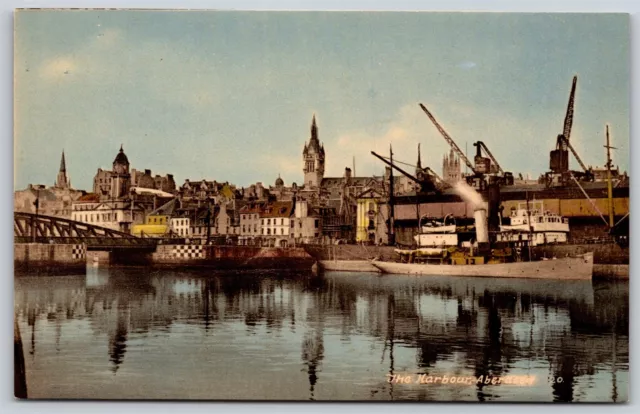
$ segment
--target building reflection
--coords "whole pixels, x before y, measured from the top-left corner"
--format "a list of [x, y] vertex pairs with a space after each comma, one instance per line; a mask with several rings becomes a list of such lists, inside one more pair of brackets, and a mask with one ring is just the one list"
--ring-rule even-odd
[[[110, 367], [115, 374], [126, 362], [127, 342], [133, 335], [168, 334], [178, 325], [202, 329], [207, 336], [226, 324], [241, 324], [246, 331], [265, 335], [276, 334], [286, 329], [300, 337], [300, 363], [309, 380], [309, 399], [315, 399], [322, 382], [322, 366], [326, 362], [325, 339], [328, 332], [345, 338], [364, 334], [380, 342], [382, 349], [381, 362], [394, 374], [394, 353], [399, 347], [416, 350], [416, 373], [433, 373], [440, 361], [460, 360], [468, 375], [506, 375], [518, 360], [545, 360], [551, 376], [562, 377], [563, 381], [550, 385], [550, 392], [555, 401], [573, 401], [577, 378], [594, 374], [597, 367], [614, 365], [611, 399], [617, 399], [615, 364], [628, 364], [628, 346], [629, 296], [628, 283], [606, 283], [511, 280], [507, 281], [478, 278], [446, 278], [384, 277], [362, 274], [288, 274], [176, 272], [141, 269], [93, 268], [83, 277], [16, 278], [15, 305], [19, 315], [31, 330], [29, 353], [35, 355], [37, 337], [36, 324], [49, 323], [57, 328], [58, 342], [65, 320], [88, 320], [94, 335], [107, 338]], [[479, 401], [490, 399], [500, 385], [476, 384], [475, 395]], [[406, 388], [383, 384], [392, 399], [403, 399]], [[425, 393], [419, 398], [431, 398]]]

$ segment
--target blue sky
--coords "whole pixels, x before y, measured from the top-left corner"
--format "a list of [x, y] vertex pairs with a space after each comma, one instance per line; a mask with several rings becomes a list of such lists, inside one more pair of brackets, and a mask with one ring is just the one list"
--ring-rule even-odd
[[66, 153], [67, 169], [74, 187], [90, 190], [97, 167], [109, 168], [122, 143], [133, 168], [174, 174], [179, 185], [187, 178], [224, 180], [243, 186], [260, 181], [271, 185], [280, 173], [286, 184], [302, 181], [302, 150], [314, 112], [327, 155], [327, 176], [339, 176], [355, 157], [358, 176], [380, 174], [384, 166], [369, 151], [387, 152], [391, 142], [398, 160], [415, 162], [417, 144], [421, 142], [423, 163], [441, 173], [442, 157], [449, 147], [417, 105], [422, 101], [462, 148], [480, 139], [488, 145], [505, 170], [536, 175], [548, 169], [549, 154], [562, 127], [572, 76], [578, 74], [574, 125], [571, 140], [587, 165], [604, 165], [604, 127], [609, 122], [615, 151], [613, 162], [628, 170], [629, 126], [629, 32], [627, 14], [571, 14], [283, 12], [20, 11], [15, 19], [15, 186], [22, 189], [29, 183], [54, 183], [63, 147]]

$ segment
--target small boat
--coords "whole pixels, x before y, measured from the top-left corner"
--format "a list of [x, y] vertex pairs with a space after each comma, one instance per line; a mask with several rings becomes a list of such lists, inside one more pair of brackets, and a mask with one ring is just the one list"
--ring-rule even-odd
[[[383, 273], [413, 275], [433, 275], [523, 278], [573, 280], [579, 279], [583, 280], [592, 278], [593, 270], [593, 252], [570, 257], [533, 260], [522, 248], [535, 244], [536, 238], [531, 237], [532, 231], [526, 232], [530, 237], [518, 237], [515, 241], [505, 235], [504, 229], [494, 236], [493, 244], [489, 244], [489, 235], [486, 209], [480, 206], [474, 211], [475, 227], [475, 239], [462, 240], [460, 232], [451, 232], [451, 225], [447, 225], [446, 218], [439, 224], [430, 226], [429, 231], [425, 232], [420, 219], [419, 228], [423, 231], [414, 237], [417, 243], [416, 249], [395, 249], [400, 260], [396, 262], [388, 261], [372, 260], [371, 264]], [[548, 223], [568, 224], [561, 218]], [[544, 235], [545, 231], [554, 229], [541, 228], [539, 233]], [[530, 228], [531, 222], [527, 221], [526, 226]], [[527, 213], [526, 218], [530, 219], [531, 215]]]

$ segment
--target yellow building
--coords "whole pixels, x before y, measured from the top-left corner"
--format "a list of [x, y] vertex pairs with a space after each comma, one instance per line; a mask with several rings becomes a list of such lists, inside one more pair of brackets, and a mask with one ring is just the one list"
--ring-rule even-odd
[[381, 242], [386, 244], [387, 236], [387, 231], [384, 214], [383, 214], [380, 203], [384, 204], [380, 195], [372, 189], [370, 189], [361, 194], [357, 197], [356, 222], [356, 242], [361, 243], [372, 243], [377, 244]]
[[162, 237], [166, 235], [169, 231], [169, 227], [168, 223], [169, 219], [168, 215], [151, 214], [147, 216], [144, 224], [134, 225], [132, 231], [132, 235], [139, 237]]

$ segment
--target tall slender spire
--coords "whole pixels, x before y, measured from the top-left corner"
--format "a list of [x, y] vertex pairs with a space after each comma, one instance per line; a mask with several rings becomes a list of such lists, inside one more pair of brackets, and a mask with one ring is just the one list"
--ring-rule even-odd
[[66, 169], [65, 154], [63, 149], [62, 153], [60, 165], [60, 167], [59, 171], [62, 172], [66, 172]]
[[59, 172], [58, 172], [54, 186], [54, 187], [63, 189], [70, 188], [70, 182], [66, 174], [66, 164], [64, 151], [63, 149], [62, 153]]
[[419, 142], [418, 144], [418, 156], [417, 165], [417, 169], [422, 169], [421, 162], [420, 144]]
[[311, 129], [311, 140], [318, 140], [318, 129], [317, 127], [315, 113], [313, 115]]

